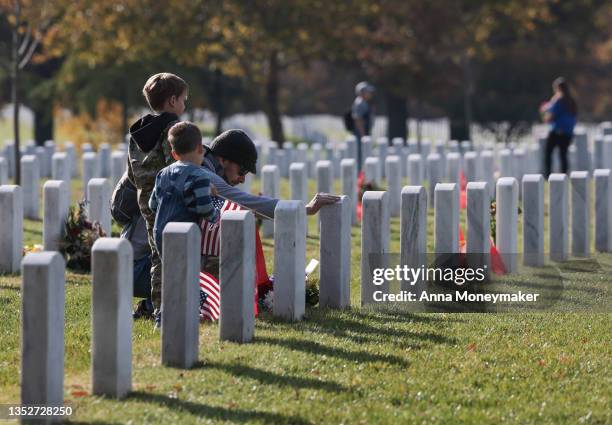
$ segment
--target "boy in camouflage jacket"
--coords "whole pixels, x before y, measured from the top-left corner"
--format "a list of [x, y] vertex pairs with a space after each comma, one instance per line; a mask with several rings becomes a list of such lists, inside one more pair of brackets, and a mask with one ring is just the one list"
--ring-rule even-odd
[[141, 213], [146, 223], [149, 243], [151, 250], [151, 298], [157, 313], [161, 305], [161, 258], [156, 249], [153, 230], [155, 218], [155, 214], [149, 209], [148, 202], [154, 187], [156, 176], [160, 170], [174, 162], [171, 153], [171, 147], [168, 141], [168, 129], [179, 120], [179, 116], [184, 112], [188, 91], [188, 86], [184, 80], [174, 74], [166, 73], [160, 73], [152, 76], [148, 79], [143, 89], [143, 94], [154, 114], [149, 114], [140, 119], [130, 127], [130, 138], [128, 156], [128, 176], [137, 189], [138, 202]]

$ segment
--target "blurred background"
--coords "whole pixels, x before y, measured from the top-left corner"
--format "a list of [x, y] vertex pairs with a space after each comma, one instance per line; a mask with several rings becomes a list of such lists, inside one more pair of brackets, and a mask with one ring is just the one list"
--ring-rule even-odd
[[149, 75], [162, 71], [175, 72], [190, 84], [186, 118], [198, 123], [208, 137], [219, 133], [223, 128], [241, 126], [255, 136], [276, 141], [309, 142], [346, 138], [341, 118], [353, 101], [355, 83], [366, 79], [377, 87], [375, 136], [472, 140], [480, 137], [499, 142], [510, 142], [531, 134], [539, 119], [538, 107], [552, 96], [551, 83], [560, 74], [568, 78], [579, 104], [579, 122], [592, 123], [612, 119], [612, 2], [600, 0], [502, 0], [498, 1], [442, 0], [351, 0], [338, 2], [313, 0], [126, 0], [122, 1], [64, 0], [0, 0], [0, 140], [71, 140], [77, 144], [117, 143], [123, 140], [130, 122], [146, 112], [141, 90]]

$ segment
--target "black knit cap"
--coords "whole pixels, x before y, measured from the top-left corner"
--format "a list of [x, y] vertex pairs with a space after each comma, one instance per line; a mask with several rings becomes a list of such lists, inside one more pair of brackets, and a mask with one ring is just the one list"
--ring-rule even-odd
[[254, 174], [256, 173], [257, 151], [254, 143], [244, 131], [237, 129], [230, 129], [217, 136], [210, 144], [209, 148], [214, 155], [227, 159], [236, 163]]

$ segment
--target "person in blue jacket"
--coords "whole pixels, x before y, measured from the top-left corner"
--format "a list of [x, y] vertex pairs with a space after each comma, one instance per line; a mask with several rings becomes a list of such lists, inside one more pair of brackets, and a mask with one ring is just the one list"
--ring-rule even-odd
[[553, 83], [553, 90], [554, 94], [550, 101], [542, 106], [541, 111], [544, 116], [544, 121], [550, 123], [550, 128], [547, 139], [546, 144], [544, 171], [546, 179], [550, 175], [553, 150], [558, 147], [559, 151], [562, 172], [567, 174], [569, 170], [568, 157], [567, 153], [573, 138], [577, 114], [577, 104], [571, 93], [568, 83], [563, 77], [559, 77]]

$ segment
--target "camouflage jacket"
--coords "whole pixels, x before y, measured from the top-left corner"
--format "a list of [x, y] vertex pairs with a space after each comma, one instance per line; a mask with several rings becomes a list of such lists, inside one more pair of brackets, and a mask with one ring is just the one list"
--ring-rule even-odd
[[130, 127], [130, 138], [128, 154], [128, 176], [137, 189], [138, 202], [141, 212], [148, 222], [154, 217], [148, 206], [148, 202], [155, 183], [155, 179], [160, 170], [174, 162], [171, 153], [171, 148], [167, 136], [169, 128], [179, 120], [175, 114], [164, 113], [160, 115], [148, 115], [142, 118]]

